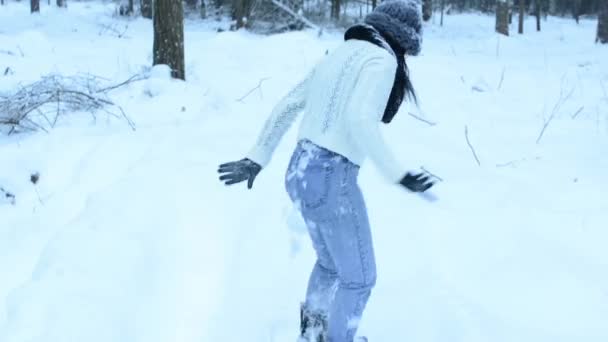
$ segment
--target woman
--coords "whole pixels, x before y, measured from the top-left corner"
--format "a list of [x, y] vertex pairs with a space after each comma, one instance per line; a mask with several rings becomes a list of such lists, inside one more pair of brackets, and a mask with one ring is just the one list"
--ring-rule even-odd
[[220, 165], [221, 180], [229, 185], [247, 181], [250, 190], [257, 175], [269, 162], [280, 140], [301, 111], [305, 112], [299, 131], [299, 141], [291, 160], [286, 177], [286, 187], [291, 199], [298, 207], [307, 225], [317, 257], [309, 282], [305, 301], [301, 308], [301, 340], [313, 342], [353, 342], [358, 323], [376, 280], [376, 269], [371, 234], [363, 197], [357, 183], [359, 168], [364, 159], [370, 158], [389, 181], [400, 185], [413, 192], [424, 192], [434, 185], [429, 175], [422, 172], [404, 172], [384, 141], [379, 130], [379, 122], [390, 123], [406, 96], [415, 101], [416, 97], [408, 75], [405, 57], [419, 55], [421, 40], [421, 23], [420, 4], [417, 0], [385, 1], [366, 17], [363, 24], [353, 26], [346, 31], [344, 43], [318, 64], [308, 76], [279, 102], [268, 119], [256, 143], [245, 159]]

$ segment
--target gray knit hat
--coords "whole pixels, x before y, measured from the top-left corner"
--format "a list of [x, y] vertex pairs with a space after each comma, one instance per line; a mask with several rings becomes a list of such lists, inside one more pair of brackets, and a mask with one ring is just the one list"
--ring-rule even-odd
[[414, 56], [418, 55], [421, 49], [422, 37], [422, 26], [421, 5], [420, 0], [385, 0], [371, 13], [364, 19], [365, 23], [372, 26], [382, 34], [388, 40], [391, 45], [395, 44], [403, 51], [399, 51]]

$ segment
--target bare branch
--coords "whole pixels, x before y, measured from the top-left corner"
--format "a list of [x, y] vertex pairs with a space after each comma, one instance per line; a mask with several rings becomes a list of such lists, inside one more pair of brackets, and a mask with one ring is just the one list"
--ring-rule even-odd
[[410, 112], [408, 112], [408, 115], [416, 119], [429, 125], [430, 126], [435, 126], [436, 124], [436, 123], [429, 121], [414, 114]]
[[481, 163], [474, 148], [471, 143], [469, 139], [468, 132], [468, 126], [465, 125], [465, 135], [466, 141], [476, 161], [479, 166], [481, 166]]

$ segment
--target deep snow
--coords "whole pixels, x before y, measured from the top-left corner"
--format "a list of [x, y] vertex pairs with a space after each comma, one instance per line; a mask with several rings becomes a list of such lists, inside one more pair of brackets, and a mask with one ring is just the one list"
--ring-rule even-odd
[[[0, 342], [125, 341], [295, 341], [299, 304], [315, 257], [300, 219], [292, 210], [283, 186], [284, 171], [295, 142], [295, 126], [285, 137], [269, 167], [261, 173], [251, 192], [240, 186], [225, 188], [217, 179], [217, 164], [239, 158], [249, 149], [273, 104], [340, 40], [340, 32], [300, 32], [264, 37], [244, 32], [214, 32], [221, 23], [188, 21], [185, 27], [187, 82], [168, 80], [157, 70], [152, 78], [112, 93], [138, 127], [135, 133], [122, 121], [100, 114], [95, 121], [83, 113], [66, 117], [51, 132], [0, 137], [0, 185], [16, 195], [16, 204], [0, 203]], [[525, 36], [496, 37], [491, 16], [471, 15], [446, 16], [444, 28], [431, 24], [426, 27], [422, 55], [408, 60], [421, 102], [419, 108], [405, 108], [384, 133], [399, 157], [414, 169], [422, 165], [445, 180], [433, 190], [439, 201], [430, 203], [385, 183], [373, 167], [363, 166], [360, 183], [367, 201], [375, 243], [379, 277], [359, 332], [373, 341], [553, 342], [566, 341], [602, 342], [608, 340], [608, 252], [605, 247], [608, 236], [608, 157], [608, 47], [593, 44], [596, 22], [549, 18], [542, 33], [533, 32], [534, 21], [527, 22]], [[152, 24], [144, 19], [125, 20], [113, 17], [111, 5], [73, 2], [64, 11], [43, 6], [41, 15], [30, 15], [25, 3], [0, 7], [0, 72], [9, 66], [12, 72], [0, 77], [0, 91], [8, 91], [49, 73], [92, 73], [118, 82], [151, 65]], [[538, 145], [536, 139], [561, 95], [572, 94], [558, 110]], [[465, 126], [482, 165], [478, 167], [465, 138]], [[408, 115], [408, 111], [437, 124], [430, 126]], [[236, 101], [264, 79], [260, 88], [241, 101]], [[41, 173], [36, 187], [29, 180], [33, 172]], [[127, 32], [120, 39], [108, 27]]]

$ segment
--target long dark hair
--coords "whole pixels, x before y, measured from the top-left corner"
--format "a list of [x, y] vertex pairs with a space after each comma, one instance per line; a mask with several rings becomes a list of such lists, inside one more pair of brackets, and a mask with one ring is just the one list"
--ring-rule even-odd
[[384, 35], [380, 32], [376, 30], [372, 26], [360, 24], [350, 27], [345, 34], [345, 40], [354, 39], [364, 40], [386, 49], [387, 43], [396, 57], [398, 66], [395, 75], [395, 79], [384, 114], [381, 121], [387, 124], [391, 122], [399, 110], [404, 98], [408, 98], [416, 104], [418, 104], [416, 93], [409, 76], [409, 70], [405, 58], [405, 52], [389, 35]]

